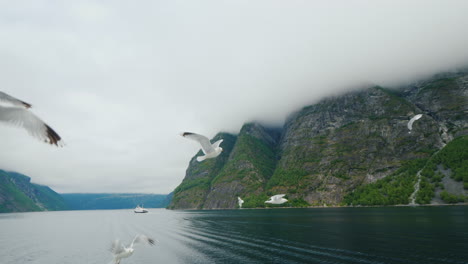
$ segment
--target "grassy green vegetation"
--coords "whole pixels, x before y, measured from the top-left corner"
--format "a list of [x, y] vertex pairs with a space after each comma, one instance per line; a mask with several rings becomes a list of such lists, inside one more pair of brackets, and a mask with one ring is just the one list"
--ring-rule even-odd
[[197, 178], [199, 179], [187, 180], [183, 181], [175, 190], [174, 192], [177, 193], [185, 191], [192, 188], [196, 187], [204, 189], [208, 189], [210, 187], [211, 181], [209, 178]]
[[[421, 175], [423, 178], [421, 186], [415, 201], [421, 204], [429, 204], [435, 194], [434, 193], [437, 186], [441, 186], [441, 182], [443, 175], [438, 171], [437, 166], [440, 165], [451, 170], [451, 177], [455, 180], [463, 183], [465, 190], [468, 186], [468, 136], [461, 136], [452, 141], [430, 159], [424, 169], [422, 170]], [[461, 201], [466, 198], [462, 196], [458, 196], [451, 194], [444, 190], [441, 194], [442, 200], [449, 203], [454, 203], [454, 201]]]
[[444, 190], [440, 194], [442, 200], [447, 203], [455, 203], [464, 202], [468, 200], [468, 197], [463, 195], [457, 195], [451, 194]]
[[414, 106], [404, 99], [399, 92], [400, 91], [379, 87], [381, 86], [378, 86], [374, 88], [385, 93], [388, 97], [384, 105], [386, 109], [391, 111], [392, 112], [386, 114], [403, 114], [408, 112], [414, 109]]
[[203, 155], [203, 153], [201, 150], [194, 156], [190, 162], [190, 165], [187, 171], [187, 175], [194, 176], [189, 178], [198, 178], [202, 175], [210, 180], [214, 178], [220, 171], [223, 167], [227, 161], [236, 141], [237, 137], [233, 135], [226, 133], [219, 133], [210, 141], [213, 143], [220, 139], [224, 139], [220, 146], [223, 148], [223, 152], [215, 159], [208, 159], [201, 162], [196, 161], [196, 157]]
[[359, 187], [344, 197], [343, 203], [346, 205], [388, 205], [407, 204], [409, 201], [409, 197], [414, 190], [414, 186], [417, 172], [424, 166], [426, 160], [422, 159], [410, 161], [403, 164], [402, 167], [390, 175], [373, 183]]
[[253, 136], [246, 132], [246, 130], [251, 129], [249, 124], [244, 126], [238, 137], [233, 153], [225, 166], [212, 182], [213, 185], [225, 182], [229, 182], [237, 180], [243, 180], [248, 176], [252, 177], [252, 182], [249, 183], [254, 190], [261, 186], [265, 180], [271, 177], [276, 165], [276, 149], [266, 141]]
[[[451, 177], [455, 180], [463, 183], [465, 189], [468, 189], [468, 136], [462, 136], [455, 139], [448, 144], [428, 161], [421, 173], [422, 179], [419, 191], [415, 201], [420, 204], [426, 204], [430, 203], [435, 194], [435, 189], [442, 186], [441, 182], [443, 175], [438, 171], [437, 166], [441, 164], [444, 168], [452, 170]], [[456, 196], [445, 191], [441, 193], [441, 197], [445, 202], [452, 203], [457, 200], [460, 201], [464, 199], [462, 196]]]
[[307, 175], [307, 171], [295, 168], [286, 169], [284, 168], [278, 168], [273, 176], [267, 184], [267, 189], [270, 189], [274, 187], [286, 187], [297, 186], [300, 184], [300, 180], [305, 176]]
[[266, 203], [263, 203], [268, 200], [269, 197], [265, 194], [263, 192], [263, 194], [248, 196], [250, 197], [246, 197], [242, 200], [244, 200], [243, 208], [262, 208], [266, 207]]
[[[220, 139], [224, 139], [220, 146], [223, 148], [223, 152], [215, 159], [208, 159], [202, 162], [196, 161], [196, 157], [203, 155], [201, 149], [191, 160], [188, 168], [186, 177], [178, 187], [174, 190], [174, 194], [171, 205], [177, 204], [178, 203], [185, 198], [190, 199], [187, 195], [197, 193], [197, 194], [204, 193], [208, 193], [213, 179], [217, 176], [228, 160], [237, 138], [236, 136], [226, 133], [218, 133], [210, 142], [215, 142]], [[200, 204], [202, 199], [200, 197]]]
[[30, 211], [53, 210], [64, 210], [68, 208], [63, 198], [49, 187], [32, 183], [30, 182], [30, 178], [20, 173], [0, 171], [0, 200], [5, 201], [0, 206], [2, 212], [11, 211]]
[[430, 182], [425, 178], [422, 178], [420, 182], [420, 187], [418, 192], [416, 196], [415, 202], [419, 204], [429, 204], [433, 198], [435, 194], [434, 192], [435, 190], [435, 185]]
[[301, 198], [293, 198], [295, 199], [291, 199], [286, 203], [284, 204], [289, 204], [289, 206], [294, 207], [307, 207], [311, 205], [308, 202]]
[[3, 201], [0, 205], [0, 213], [6, 212], [23, 211], [41, 211], [41, 208], [38, 207], [31, 198], [30, 198], [15, 185], [11, 180], [11, 175], [7, 172], [0, 170], [0, 197]]
[[68, 208], [65, 201], [62, 196], [58, 194], [50, 188], [47, 186], [39, 185], [37, 184], [33, 184], [35, 191], [36, 197], [47, 210], [64, 210]]
[[[282, 156], [290, 158], [285, 162], [279, 164], [267, 184], [266, 189], [270, 190], [275, 187], [285, 187], [289, 189], [289, 191], [295, 191], [297, 188], [305, 178], [306, 176], [318, 171], [319, 164], [323, 156], [322, 153], [328, 146], [328, 142], [327, 135], [320, 135], [310, 138], [304, 138], [300, 140], [308, 143], [291, 146], [283, 151]], [[306, 166], [309, 169], [305, 169]]]

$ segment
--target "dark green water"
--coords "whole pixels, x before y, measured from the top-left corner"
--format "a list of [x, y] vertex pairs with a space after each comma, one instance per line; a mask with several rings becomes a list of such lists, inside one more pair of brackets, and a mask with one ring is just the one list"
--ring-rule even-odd
[[135, 254], [120, 263], [315, 263], [468, 263], [468, 206], [463, 206], [449, 207], [336, 208], [297, 209], [246, 210], [192, 211], [171, 211], [153, 208], [149, 214], [134, 214], [129, 210], [59, 212], [11, 214], [0, 214], [0, 263], [109, 263], [113, 258], [107, 249], [114, 238], [118, 238], [129, 243], [137, 233], [143, 233], [160, 241], [155, 247], [141, 246], [135, 250]]

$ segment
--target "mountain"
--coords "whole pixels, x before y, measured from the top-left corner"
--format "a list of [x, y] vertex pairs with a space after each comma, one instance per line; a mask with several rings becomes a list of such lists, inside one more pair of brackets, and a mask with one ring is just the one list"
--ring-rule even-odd
[[47, 186], [31, 183], [31, 178], [22, 174], [0, 170], [0, 212], [15, 212], [38, 211], [65, 210], [67, 207], [62, 197]]
[[95, 194], [91, 193], [64, 193], [66, 194], [61, 194], [67, 205], [70, 210], [89, 210], [112, 209], [127, 209], [134, 208], [139, 205], [150, 208], [164, 208], [169, 204], [168, 195], [155, 194], [115, 193], [99, 193]]
[[236, 136], [226, 133], [218, 133], [211, 141], [212, 143], [222, 138], [223, 140], [222, 144], [223, 152], [215, 159], [209, 159], [202, 162], [196, 161], [196, 157], [203, 154], [201, 150], [190, 161], [184, 180], [174, 191], [172, 201], [168, 208], [175, 209], [173, 205], [177, 205], [177, 209], [196, 209], [203, 208], [203, 205], [210, 190], [211, 183], [225, 165], [229, 157], [237, 138]]
[[[202, 209], [237, 208], [237, 195], [245, 199], [244, 207], [263, 207], [268, 196], [281, 193], [286, 194], [289, 201], [286, 206], [379, 204], [377, 205], [408, 204], [412, 195], [419, 197], [425, 193], [433, 194], [416, 200], [420, 203], [437, 203], [428, 197], [437, 192], [436, 182], [429, 180], [424, 168], [436, 168], [443, 163], [434, 161], [438, 153], [453, 152], [457, 155], [446, 155], [454, 159], [458, 155], [465, 155], [468, 148], [455, 151], [450, 142], [456, 140], [460, 143], [468, 133], [468, 73], [442, 75], [397, 89], [388, 89], [376, 86], [325, 99], [316, 104], [305, 107], [290, 116], [281, 129], [271, 129], [254, 122], [245, 124], [237, 136], [229, 135], [229, 143], [220, 145], [226, 149], [219, 158], [199, 163], [193, 158], [190, 163], [184, 180], [174, 192], [174, 197], [168, 209]], [[466, 158], [460, 168], [454, 166], [452, 161], [445, 162], [443, 169], [466, 171]], [[415, 122], [410, 134], [407, 125], [409, 119], [417, 114], [423, 114], [422, 118]], [[464, 192], [458, 191], [457, 201], [463, 200]], [[463, 181], [465, 176], [462, 171], [455, 176]], [[456, 195], [445, 189], [442, 196]], [[228, 134], [218, 134], [213, 140], [222, 138]], [[416, 184], [421, 192], [413, 194]], [[438, 164], [428, 166], [431, 161]], [[447, 183], [452, 178], [446, 177]], [[458, 185], [454, 183], [446, 186]]]

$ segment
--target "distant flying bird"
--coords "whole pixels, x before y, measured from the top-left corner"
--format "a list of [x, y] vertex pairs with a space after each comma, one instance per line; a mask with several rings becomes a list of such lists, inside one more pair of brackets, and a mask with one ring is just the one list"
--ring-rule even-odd
[[286, 194], [281, 194], [277, 195], [271, 196], [269, 200], [265, 201], [265, 203], [276, 204], [282, 204], [288, 201], [287, 199], [283, 198], [285, 195]]
[[62, 146], [63, 141], [61, 141], [61, 137], [50, 127], [38, 117], [28, 110], [31, 106], [31, 104], [25, 102], [17, 99], [5, 93], [0, 92], [0, 103], [5, 103], [9, 106], [4, 106], [0, 105], [0, 121], [8, 124], [24, 128], [30, 135], [39, 139], [47, 143], [52, 144], [58, 146]]
[[422, 114], [417, 114], [419, 115], [415, 115], [413, 118], [412, 117], [409, 121], [407, 125], [408, 129], [409, 129], [409, 133], [411, 133], [413, 123], [417, 120], [421, 118], [422, 116]]
[[115, 264], [119, 264], [121, 260], [121, 259], [130, 257], [133, 254], [134, 250], [133, 246], [137, 243], [145, 243], [149, 245], [154, 245], [154, 240], [144, 235], [137, 235], [132, 242], [129, 247], [125, 247], [120, 241], [121, 240], [115, 240], [112, 244], [111, 249], [110, 249], [113, 254], [114, 258], [114, 262]]
[[220, 146], [220, 145], [223, 140], [223, 139], [219, 140], [212, 144], [211, 144], [210, 140], [206, 137], [205, 136], [194, 133], [189, 132], [185, 132], [180, 135], [182, 136], [189, 139], [199, 142], [201, 144], [202, 150], [205, 155], [206, 156], [201, 156], [197, 157], [197, 161], [200, 162], [206, 159], [213, 158], [217, 157], [223, 150]]
[[245, 202], [239, 197], [238, 198], [238, 202], [239, 208], [242, 208], [242, 204]]

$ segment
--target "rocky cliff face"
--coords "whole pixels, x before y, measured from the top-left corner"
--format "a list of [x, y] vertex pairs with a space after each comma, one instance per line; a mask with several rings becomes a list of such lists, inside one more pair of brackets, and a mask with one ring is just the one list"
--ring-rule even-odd
[[[374, 182], [395, 172], [406, 162], [428, 158], [436, 151], [455, 138], [468, 134], [468, 74], [457, 74], [414, 84], [397, 90], [391, 90], [378, 87], [369, 88], [339, 96], [327, 98], [316, 104], [306, 107], [290, 116], [281, 131], [270, 131], [258, 124], [254, 123], [244, 125], [237, 138], [233, 138], [233, 151], [226, 151], [224, 158], [205, 164], [198, 164], [192, 159], [183, 182], [178, 188], [192, 184], [182, 192], [175, 192], [171, 208], [236, 208], [238, 196], [244, 197], [246, 207], [262, 207], [267, 196], [279, 193], [286, 193], [289, 200], [302, 205], [336, 205], [342, 202], [345, 195], [360, 186]], [[198, 185], [193, 181], [198, 167], [205, 167], [203, 184]], [[407, 125], [409, 119], [420, 112], [424, 116], [413, 124], [413, 129], [410, 134]], [[192, 205], [182, 201], [192, 201]]]
[[0, 212], [16, 212], [33, 211], [56, 210], [63, 210], [67, 209], [65, 202], [61, 196], [48, 187], [41, 185], [30, 183], [30, 177], [17, 173], [0, 170]]
[[228, 208], [236, 208], [237, 204], [237, 197], [254, 196], [261, 195], [265, 191], [264, 187], [273, 173], [276, 163], [276, 148], [278, 135], [273, 132], [269, 132], [259, 124], [254, 123], [250, 123], [243, 126], [240, 132], [228, 161], [216, 177], [212, 181], [210, 189], [203, 207], [205, 209]]
[[167, 208], [176, 209], [199, 209], [203, 208], [203, 205], [210, 190], [211, 183], [225, 165], [231, 153], [237, 137], [226, 133], [219, 133], [210, 141], [213, 143], [220, 139], [224, 139], [221, 145], [223, 152], [215, 159], [209, 159], [202, 162], [197, 162], [196, 157], [202, 155], [201, 150], [192, 158], [187, 169], [184, 181], [175, 190], [171, 203]]
[[278, 193], [291, 193], [290, 197], [302, 198], [310, 204], [337, 204], [341, 202], [344, 194], [352, 190], [359, 185], [369, 183], [386, 176], [401, 166], [402, 162], [412, 159], [426, 157], [432, 152], [442, 147], [443, 143], [438, 133], [439, 129], [437, 122], [430, 117], [425, 115], [421, 121], [414, 124], [412, 133], [408, 133], [407, 123], [410, 118], [421, 111], [415, 106], [390, 91], [378, 87], [374, 87], [360, 92], [356, 92], [333, 98], [327, 99], [318, 104], [305, 108], [291, 117], [286, 124], [284, 136], [280, 146], [281, 158], [269, 186], [272, 191]]

